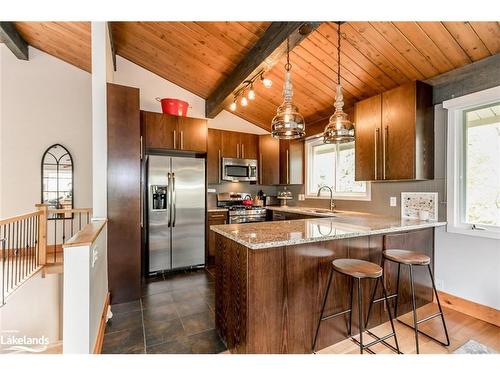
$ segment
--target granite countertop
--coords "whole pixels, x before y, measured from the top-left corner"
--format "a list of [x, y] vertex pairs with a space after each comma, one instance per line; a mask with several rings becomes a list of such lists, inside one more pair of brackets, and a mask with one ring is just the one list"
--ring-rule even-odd
[[254, 223], [219, 225], [210, 226], [211, 230], [251, 249], [259, 249], [301, 244], [378, 234], [398, 232], [446, 225], [446, 222], [426, 221], [405, 219], [361, 213], [344, 211], [337, 212], [335, 217], [329, 217], [282, 221], [274, 221]]
[[276, 211], [282, 212], [286, 212], [300, 214], [310, 216], [325, 217], [329, 217], [336, 216], [340, 214], [345, 211], [339, 211], [335, 210], [332, 213], [330, 210], [317, 208], [305, 207], [292, 206], [292, 207], [286, 206], [288, 207], [278, 206], [265, 206], [266, 209]]

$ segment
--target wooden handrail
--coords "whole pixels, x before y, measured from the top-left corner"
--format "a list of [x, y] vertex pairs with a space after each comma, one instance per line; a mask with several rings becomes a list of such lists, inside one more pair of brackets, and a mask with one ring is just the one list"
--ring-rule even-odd
[[50, 214], [63, 213], [92, 213], [92, 208], [75, 208], [73, 209], [48, 209], [48, 213]]
[[32, 212], [16, 216], [5, 219], [0, 220], [0, 225], [3, 225], [11, 223], [18, 221], [24, 220], [32, 217], [39, 216], [42, 214], [40, 211], [36, 211]]

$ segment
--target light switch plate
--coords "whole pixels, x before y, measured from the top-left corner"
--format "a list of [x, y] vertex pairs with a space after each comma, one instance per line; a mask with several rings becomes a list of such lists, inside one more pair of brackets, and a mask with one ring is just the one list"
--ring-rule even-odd
[[392, 207], [396, 207], [397, 205], [397, 197], [390, 197], [390, 206]]

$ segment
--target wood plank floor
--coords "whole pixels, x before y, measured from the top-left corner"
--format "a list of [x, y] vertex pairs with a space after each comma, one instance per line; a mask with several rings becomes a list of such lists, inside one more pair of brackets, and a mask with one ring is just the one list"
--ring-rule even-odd
[[[422, 335], [419, 335], [420, 354], [448, 354], [457, 349], [470, 339], [474, 340], [493, 349], [500, 353], [500, 327], [491, 324], [450, 309], [444, 308], [444, 312], [449, 335], [451, 342], [449, 347], [445, 347]], [[397, 336], [401, 352], [408, 354], [416, 354], [415, 341], [413, 329], [409, 328], [399, 322], [394, 321]], [[350, 338], [319, 351], [318, 354], [359, 354], [359, 348]], [[442, 341], [446, 341], [440, 318], [435, 318], [418, 326], [424, 332]], [[436, 304], [430, 304], [418, 309], [418, 319], [426, 316], [438, 311]], [[380, 336], [390, 333], [391, 328], [388, 322], [373, 329], [372, 332]], [[382, 344], [376, 344], [371, 349], [376, 353], [382, 353], [386, 354], [393, 353], [391, 350]], [[413, 321], [412, 314], [408, 313], [400, 319], [409, 324]], [[373, 341], [366, 333], [363, 337], [365, 343]], [[392, 338], [387, 341], [394, 346], [394, 339]]]

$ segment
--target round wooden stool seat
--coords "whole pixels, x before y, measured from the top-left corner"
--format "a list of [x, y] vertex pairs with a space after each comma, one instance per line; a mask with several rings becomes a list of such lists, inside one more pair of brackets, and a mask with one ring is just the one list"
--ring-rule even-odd
[[391, 249], [383, 251], [383, 256], [387, 259], [400, 263], [410, 265], [428, 265], [430, 262], [430, 257], [424, 254], [413, 251], [396, 249]]
[[333, 269], [341, 273], [357, 278], [377, 278], [382, 276], [382, 268], [378, 265], [367, 261], [356, 259], [337, 259], [332, 261], [332, 265]]

